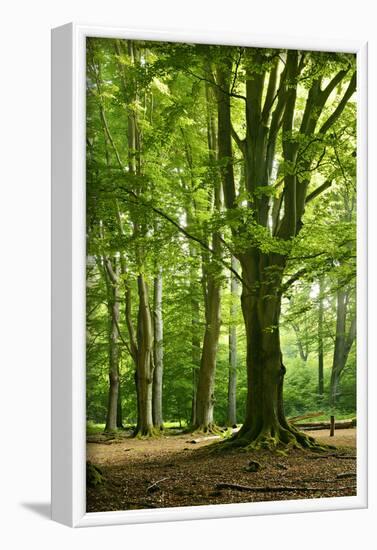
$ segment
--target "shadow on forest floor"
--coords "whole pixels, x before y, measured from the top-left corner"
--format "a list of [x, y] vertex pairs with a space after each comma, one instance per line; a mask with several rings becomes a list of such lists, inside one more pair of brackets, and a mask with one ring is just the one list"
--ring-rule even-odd
[[[355, 452], [355, 430], [339, 430], [332, 443], [339, 446], [337, 451], [332, 451], [319, 457], [307, 451], [293, 451], [286, 456], [266, 451], [252, 452], [232, 452], [219, 455], [209, 451], [213, 440], [204, 440], [194, 445], [187, 434], [171, 437], [167, 436], [151, 440], [133, 439], [117, 439], [112, 444], [88, 443], [86, 458], [101, 468], [105, 482], [87, 491], [87, 511], [119, 510], [201, 505], [343, 496], [356, 495], [355, 476], [356, 467]], [[261, 467], [258, 472], [247, 471], [248, 463], [252, 460], [258, 461]], [[320, 441], [327, 440], [328, 432], [314, 434]], [[239, 489], [240, 485], [247, 489]]]

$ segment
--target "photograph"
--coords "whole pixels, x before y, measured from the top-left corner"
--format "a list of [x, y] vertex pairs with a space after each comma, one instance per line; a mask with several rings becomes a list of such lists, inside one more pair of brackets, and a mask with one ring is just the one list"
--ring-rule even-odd
[[357, 161], [358, 78], [355, 53], [344, 52], [87, 36], [86, 41], [85, 173], [86, 226], [86, 512], [104, 512], [357, 496], [357, 317]]

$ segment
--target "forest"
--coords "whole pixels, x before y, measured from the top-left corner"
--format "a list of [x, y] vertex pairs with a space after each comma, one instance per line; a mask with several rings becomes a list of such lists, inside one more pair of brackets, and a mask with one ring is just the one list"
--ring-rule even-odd
[[[96, 38], [87, 38], [86, 154], [87, 308], [87, 369], [88, 507], [90, 511], [355, 494], [355, 485], [344, 485], [343, 477], [354, 478], [356, 407], [356, 67], [354, 54]], [[318, 476], [321, 468], [343, 482], [323, 486]], [[309, 466], [313, 488], [296, 481]], [[278, 487], [270, 484], [282, 478], [275, 465], [279, 464], [290, 484]], [[329, 439], [326, 431], [331, 417], [340, 436]], [[193, 471], [207, 482], [195, 491]], [[175, 487], [183, 471], [188, 475], [184, 489]], [[250, 481], [250, 473], [264, 471], [262, 480]], [[323, 455], [322, 461], [306, 459]], [[254, 459], [243, 469], [245, 459]]]

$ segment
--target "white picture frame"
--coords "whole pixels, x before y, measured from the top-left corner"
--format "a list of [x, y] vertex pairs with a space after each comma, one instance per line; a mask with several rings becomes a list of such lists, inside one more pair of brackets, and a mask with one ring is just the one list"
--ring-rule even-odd
[[[89, 26], [71, 23], [52, 30], [52, 518], [60, 523], [76, 527], [255, 515], [363, 508], [367, 507], [367, 227], [367, 43], [363, 41], [351, 41], [311, 39], [299, 40], [284, 36], [259, 36], [221, 32], [171, 31]], [[86, 513], [85, 498], [85, 466], [86, 462], [85, 431], [85, 194], [85, 39], [92, 36], [99, 37], [145, 39], [163, 41], [239, 45], [259, 47], [351, 52], [357, 55], [358, 146], [357, 165], [357, 236], [358, 242], [357, 277], [357, 392], [358, 414], [357, 447], [357, 496], [284, 501], [106, 512]]]

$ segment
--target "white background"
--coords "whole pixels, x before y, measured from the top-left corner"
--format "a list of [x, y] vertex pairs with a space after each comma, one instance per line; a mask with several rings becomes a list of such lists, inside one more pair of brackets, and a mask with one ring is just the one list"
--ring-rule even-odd
[[[139, 3], [122, 0], [66, 0], [62, 2], [35, 0], [15, 0], [2, 3], [1, 14], [0, 83], [0, 182], [1, 188], [0, 211], [0, 279], [0, 360], [1, 364], [0, 393], [0, 509], [1, 517], [0, 544], [5, 549], [36, 547], [40, 549], [103, 549], [112, 546], [163, 549], [178, 548], [183, 550], [208, 546], [222, 548], [256, 547], [286, 549], [354, 549], [361, 545], [371, 549], [377, 539], [376, 467], [376, 384], [374, 343], [376, 327], [373, 309], [376, 304], [376, 292], [372, 283], [376, 277], [376, 216], [371, 209], [377, 200], [376, 187], [377, 19], [373, 11], [374, 2], [339, 0], [258, 0], [235, 0], [228, 2], [221, 0], [145, 0]], [[50, 127], [50, 28], [71, 21], [103, 25], [235, 31], [253, 33], [369, 40], [370, 68], [369, 82], [370, 158], [369, 187], [370, 221], [370, 360], [369, 364], [370, 482], [369, 510], [272, 516], [72, 530], [49, 521], [50, 469]]]

